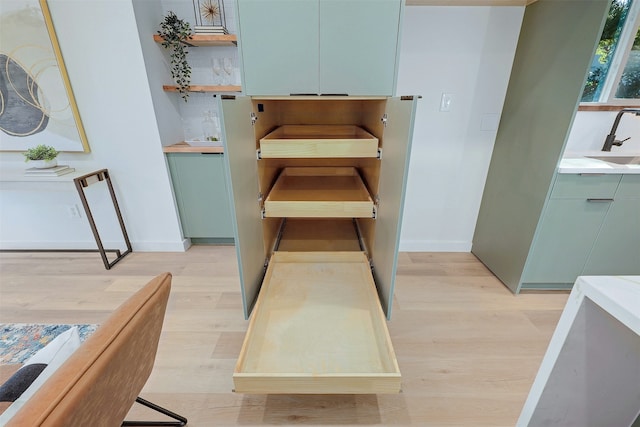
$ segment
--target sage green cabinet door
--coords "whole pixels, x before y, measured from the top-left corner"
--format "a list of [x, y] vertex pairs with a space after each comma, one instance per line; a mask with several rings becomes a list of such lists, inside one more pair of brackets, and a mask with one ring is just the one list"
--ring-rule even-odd
[[265, 272], [266, 254], [259, 201], [258, 163], [256, 157], [255, 135], [250, 117], [253, 112], [252, 99], [243, 95], [228, 99], [219, 98], [218, 105], [221, 119], [225, 149], [226, 170], [232, 201], [232, 212], [236, 250], [244, 314], [248, 318], [257, 298]]
[[225, 178], [223, 158], [223, 154], [177, 153], [168, 153], [167, 156], [183, 231], [184, 237], [193, 238], [233, 238], [233, 228], [231, 220], [230, 203]]
[[396, 58], [401, 7], [401, 0], [320, 0], [320, 62], [320, 93], [325, 94], [369, 95], [392, 96], [395, 88], [396, 74]]
[[406, 187], [417, 102], [417, 97], [410, 99], [396, 97], [387, 100], [385, 112], [389, 118], [383, 134], [384, 139], [383, 156], [381, 162], [378, 194], [380, 202], [378, 207], [372, 256], [374, 268], [373, 273], [383, 309], [390, 320], [397, 267], [397, 262]]
[[640, 275], [640, 175], [623, 175], [622, 179], [615, 196], [615, 201], [612, 203], [584, 270], [582, 275]]
[[527, 288], [527, 284], [572, 284], [582, 272], [594, 244], [611, 202], [591, 202], [584, 199], [550, 199], [547, 207], [523, 273], [523, 287]]
[[246, 95], [269, 95], [314, 94], [319, 92], [318, 81], [318, 0], [238, 0], [240, 40], [239, 45], [243, 63], [243, 88]]

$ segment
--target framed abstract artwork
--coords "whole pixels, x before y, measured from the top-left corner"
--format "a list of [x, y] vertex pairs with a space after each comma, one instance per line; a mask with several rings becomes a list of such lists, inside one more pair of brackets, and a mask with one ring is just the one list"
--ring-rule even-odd
[[40, 144], [54, 146], [58, 151], [71, 152], [89, 152], [90, 150], [66, 70], [46, 0], [2, 0], [0, 4], [0, 151], [22, 151]]

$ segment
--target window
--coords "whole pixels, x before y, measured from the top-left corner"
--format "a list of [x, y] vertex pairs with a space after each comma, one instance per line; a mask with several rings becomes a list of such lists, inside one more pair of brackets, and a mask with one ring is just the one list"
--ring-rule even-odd
[[640, 0], [612, 0], [605, 26], [592, 63], [582, 97], [581, 102], [589, 102], [613, 104], [640, 104]]

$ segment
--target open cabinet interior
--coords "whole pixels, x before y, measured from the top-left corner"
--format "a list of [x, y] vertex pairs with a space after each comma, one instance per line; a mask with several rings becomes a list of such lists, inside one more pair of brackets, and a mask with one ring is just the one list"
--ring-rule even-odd
[[[409, 146], [415, 103], [384, 97], [241, 97], [221, 101], [229, 172], [235, 207], [237, 246], [246, 316], [254, 308], [234, 375], [235, 391], [245, 393], [397, 393], [400, 389], [401, 376], [386, 325], [385, 313], [390, 311], [402, 205]], [[403, 102], [403, 111], [395, 117], [393, 127], [386, 122], [390, 104], [397, 106]], [[378, 210], [381, 199], [388, 199], [381, 217]], [[376, 276], [377, 263], [386, 276]], [[386, 187], [389, 198], [380, 191]]]
[[367, 253], [373, 250], [376, 203], [381, 163], [380, 158], [384, 143], [384, 115], [387, 98], [341, 98], [334, 99], [309, 99], [287, 98], [278, 99], [256, 98], [252, 100], [254, 113], [257, 119], [254, 125], [257, 158], [259, 190], [263, 197], [264, 234], [265, 250], [268, 258], [272, 253], [283, 224], [280, 218], [356, 218], [365, 246], [361, 249]]

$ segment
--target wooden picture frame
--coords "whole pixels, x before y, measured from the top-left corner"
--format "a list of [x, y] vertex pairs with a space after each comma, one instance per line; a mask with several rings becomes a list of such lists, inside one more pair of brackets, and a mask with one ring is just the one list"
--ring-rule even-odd
[[68, 152], [89, 152], [90, 150], [56, 35], [47, 0], [11, 0], [3, 3], [0, 14], [0, 151], [23, 151], [41, 144], [52, 146], [59, 151]]

